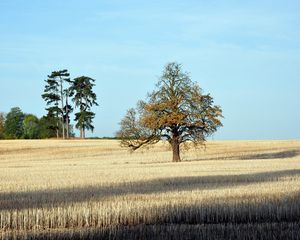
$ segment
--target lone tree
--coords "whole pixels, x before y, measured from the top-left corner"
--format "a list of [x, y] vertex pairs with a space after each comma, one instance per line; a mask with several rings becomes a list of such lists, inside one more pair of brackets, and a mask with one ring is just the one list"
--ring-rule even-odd
[[196, 83], [191, 81], [188, 73], [182, 71], [182, 66], [175, 61], [166, 65], [162, 75], [158, 82], [154, 91], [148, 95], [147, 101], [140, 101], [135, 109], [129, 109], [120, 124], [121, 128], [117, 134], [121, 141], [121, 145], [129, 148], [132, 150], [136, 150], [143, 146], [156, 143], [163, 139], [168, 141], [172, 147], [173, 155], [173, 162], [177, 162], [181, 161], [180, 154], [180, 145], [186, 142], [192, 142], [195, 144], [204, 144], [206, 138], [215, 132], [222, 124], [220, 120], [222, 113], [220, 106], [214, 105], [213, 98], [208, 94], [203, 94], [201, 89]]
[[[44, 91], [44, 94], [42, 94], [42, 98], [46, 101], [48, 108], [46, 108], [48, 115], [55, 116], [56, 118], [56, 131], [57, 139], [59, 136], [59, 123], [60, 121], [62, 132], [62, 136], [64, 140], [65, 136], [65, 123], [68, 115], [70, 111], [69, 110], [67, 101], [68, 93], [67, 88], [63, 87], [65, 83], [70, 84], [71, 82], [69, 75], [68, 70], [64, 70], [54, 71], [49, 75], [47, 80], [45, 80], [46, 83]], [[68, 137], [69, 122], [67, 122], [67, 139]]]
[[75, 127], [80, 130], [80, 138], [85, 138], [85, 130], [94, 130], [93, 121], [94, 116], [95, 118], [95, 113], [91, 111], [93, 105], [99, 106], [97, 102], [96, 103], [97, 97], [93, 90], [95, 80], [89, 77], [85, 76], [81, 76], [74, 79], [70, 88], [69, 87], [70, 96], [73, 97], [72, 100], [75, 104], [75, 108], [79, 108], [79, 112], [75, 113], [75, 119], [76, 123]]

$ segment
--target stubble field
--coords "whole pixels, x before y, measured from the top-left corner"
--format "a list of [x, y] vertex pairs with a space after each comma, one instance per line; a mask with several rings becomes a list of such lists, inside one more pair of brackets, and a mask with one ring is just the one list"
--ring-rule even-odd
[[170, 163], [172, 157], [167, 144], [161, 143], [149, 149], [131, 154], [125, 149], [119, 147], [119, 142], [115, 140], [71, 140], [67, 141], [57, 140], [19, 140], [17, 141], [0, 141], [0, 238], [5, 239], [300, 239], [300, 141], [209, 141], [205, 149], [188, 150], [182, 153], [182, 163]]

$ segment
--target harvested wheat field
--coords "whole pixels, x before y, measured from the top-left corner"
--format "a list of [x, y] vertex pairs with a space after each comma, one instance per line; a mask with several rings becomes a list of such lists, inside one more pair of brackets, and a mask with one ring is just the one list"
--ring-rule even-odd
[[171, 163], [172, 156], [167, 144], [161, 143], [151, 148], [131, 153], [119, 146], [119, 142], [115, 140], [72, 140], [68, 141], [54, 140], [0, 141], [0, 235], [2, 239], [300, 239], [300, 141], [209, 141], [205, 149], [185, 150], [182, 154], [183, 161], [179, 163]]

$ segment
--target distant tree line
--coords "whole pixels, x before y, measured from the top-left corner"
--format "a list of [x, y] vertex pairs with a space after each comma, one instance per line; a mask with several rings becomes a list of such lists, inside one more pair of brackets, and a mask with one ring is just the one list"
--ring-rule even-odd
[[0, 139], [37, 139], [50, 138], [54, 137], [55, 132], [49, 127], [49, 120], [46, 115], [40, 118], [32, 114], [27, 114], [22, 111], [19, 107], [12, 107], [8, 114], [0, 113]]
[[0, 113], [0, 139], [32, 139], [55, 138], [69, 138], [75, 136], [72, 123], [70, 125], [70, 115], [74, 110], [74, 108], [79, 110], [75, 114], [75, 127], [80, 130], [80, 137], [85, 138], [86, 130], [94, 130], [93, 120], [96, 114], [91, 109], [94, 105], [98, 106], [97, 97], [93, 90], [95, 80], [86, 76], [81, 76], [71, 80], [68, 70], [60, 70], [58, 71], [53, 71], [47, 78], [42, 96], [46, 103], [46, 108], [47, 114], [39, 119], [38, 117], [32, 114], [26, 114], [18, 107], [13, 107], [8, 114]]

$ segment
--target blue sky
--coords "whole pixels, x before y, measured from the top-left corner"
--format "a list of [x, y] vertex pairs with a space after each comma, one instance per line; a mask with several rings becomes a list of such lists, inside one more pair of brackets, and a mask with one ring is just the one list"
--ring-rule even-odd
[[86, 75], [96, 79], [96, 90], [100, 105], [96, 108], [95, 131], [91, 136], [112, 136], [119, 128], [118, 124], [128, 108], [133, 107], [139, 99], [145, 99], [146, 93], [152, 90], [166, 63], [172, 61], [181, 62], [185, 70], [189, 72], [193, 81], [197, 81], [206, 93], [211, 93], [216, 103], [222, 106], [224, 113], [224, 127], [214, 135], [213, 139], [300, 139], [300, 2], [296, 0], [275, 1], [191, 0], [140, 1], [134, 0], [88, 0], [84, 1], [72, 0], [13, 0], [0, 0], [0, 80], [1, 84], [0, 101], [0, 111], [8, 112], [11, 107], [18, 106], [26, 113], [33, 113], [41, 117], [44, 113], [45, 104], [40, 96], [44, 87], [44, 80], [51, 71], [67, 68], [73, 77]]

